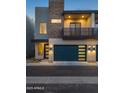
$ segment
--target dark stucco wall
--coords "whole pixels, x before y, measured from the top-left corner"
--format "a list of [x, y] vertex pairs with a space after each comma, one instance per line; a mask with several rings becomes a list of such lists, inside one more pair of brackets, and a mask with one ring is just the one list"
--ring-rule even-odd
[[26, 56], [27, 58], [34, 57], [35, 52], [34, 49], [35, 51], [34, 44], [31, 40], [33, 39], [34, 35], [34, 25], [33, 20], [31, 20], [27, 15], [26, 18]]
[[[40, 23], [46, 23], [46, 27], [47, 25], [48, 26], [48, 8], [46, 7], [36, 7], [35, 10], [35, 32], [34, 33], [35, 39], [48, 39], [48, 35], [42, 34], [39, 33]], [[48, 27], [47, 27], [47, 28], [48, 28]]]

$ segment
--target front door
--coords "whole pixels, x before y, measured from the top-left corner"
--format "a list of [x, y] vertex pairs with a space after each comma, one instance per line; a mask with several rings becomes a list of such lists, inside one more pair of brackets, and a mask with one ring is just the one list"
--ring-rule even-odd
[[73, 36], [79, 36], [81, 31], [81, 23], [79, 22], [71, 22], [70, 25], [70, 29], [72, 37]]

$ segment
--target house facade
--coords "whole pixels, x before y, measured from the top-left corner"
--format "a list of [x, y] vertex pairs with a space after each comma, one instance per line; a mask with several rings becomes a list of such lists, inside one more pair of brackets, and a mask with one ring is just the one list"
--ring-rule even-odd
[[49, 0], [49, 7], [36, 7], [35, 10], [35, 27], [34, 40], [33, 40], [35, 43], [35, 58], [43, 60], [46, 59], [49, 61], [56, 62], [62, 62], [66, 61], [71, 62], [96, 62], [98, 61], [98, 11], [96, 10], [78, 10], [64, 11], [64, 0]]

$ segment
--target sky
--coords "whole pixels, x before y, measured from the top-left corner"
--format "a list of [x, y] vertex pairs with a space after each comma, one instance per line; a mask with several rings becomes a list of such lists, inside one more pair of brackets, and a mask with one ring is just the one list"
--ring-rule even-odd
[[[65, 2], [64, 6], [64, 10], [97, 10], [98, 8], [98, 0], [66, 0], [63, 2]], [[48, 0], [26, 0], [26, 15], [34, 19], [35, 13], [35, 7], [48, 7]]]

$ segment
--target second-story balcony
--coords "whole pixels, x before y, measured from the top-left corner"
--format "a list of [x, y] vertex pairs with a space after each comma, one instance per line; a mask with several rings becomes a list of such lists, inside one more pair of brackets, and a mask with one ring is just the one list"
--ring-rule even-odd
[[88, 28], [63, 28], [62, 33], [62, 38], [65, 40], [76, 40], [89, 39], [98, 39], [98, 28], [96, 27], [92, 28], [90, 27]]

